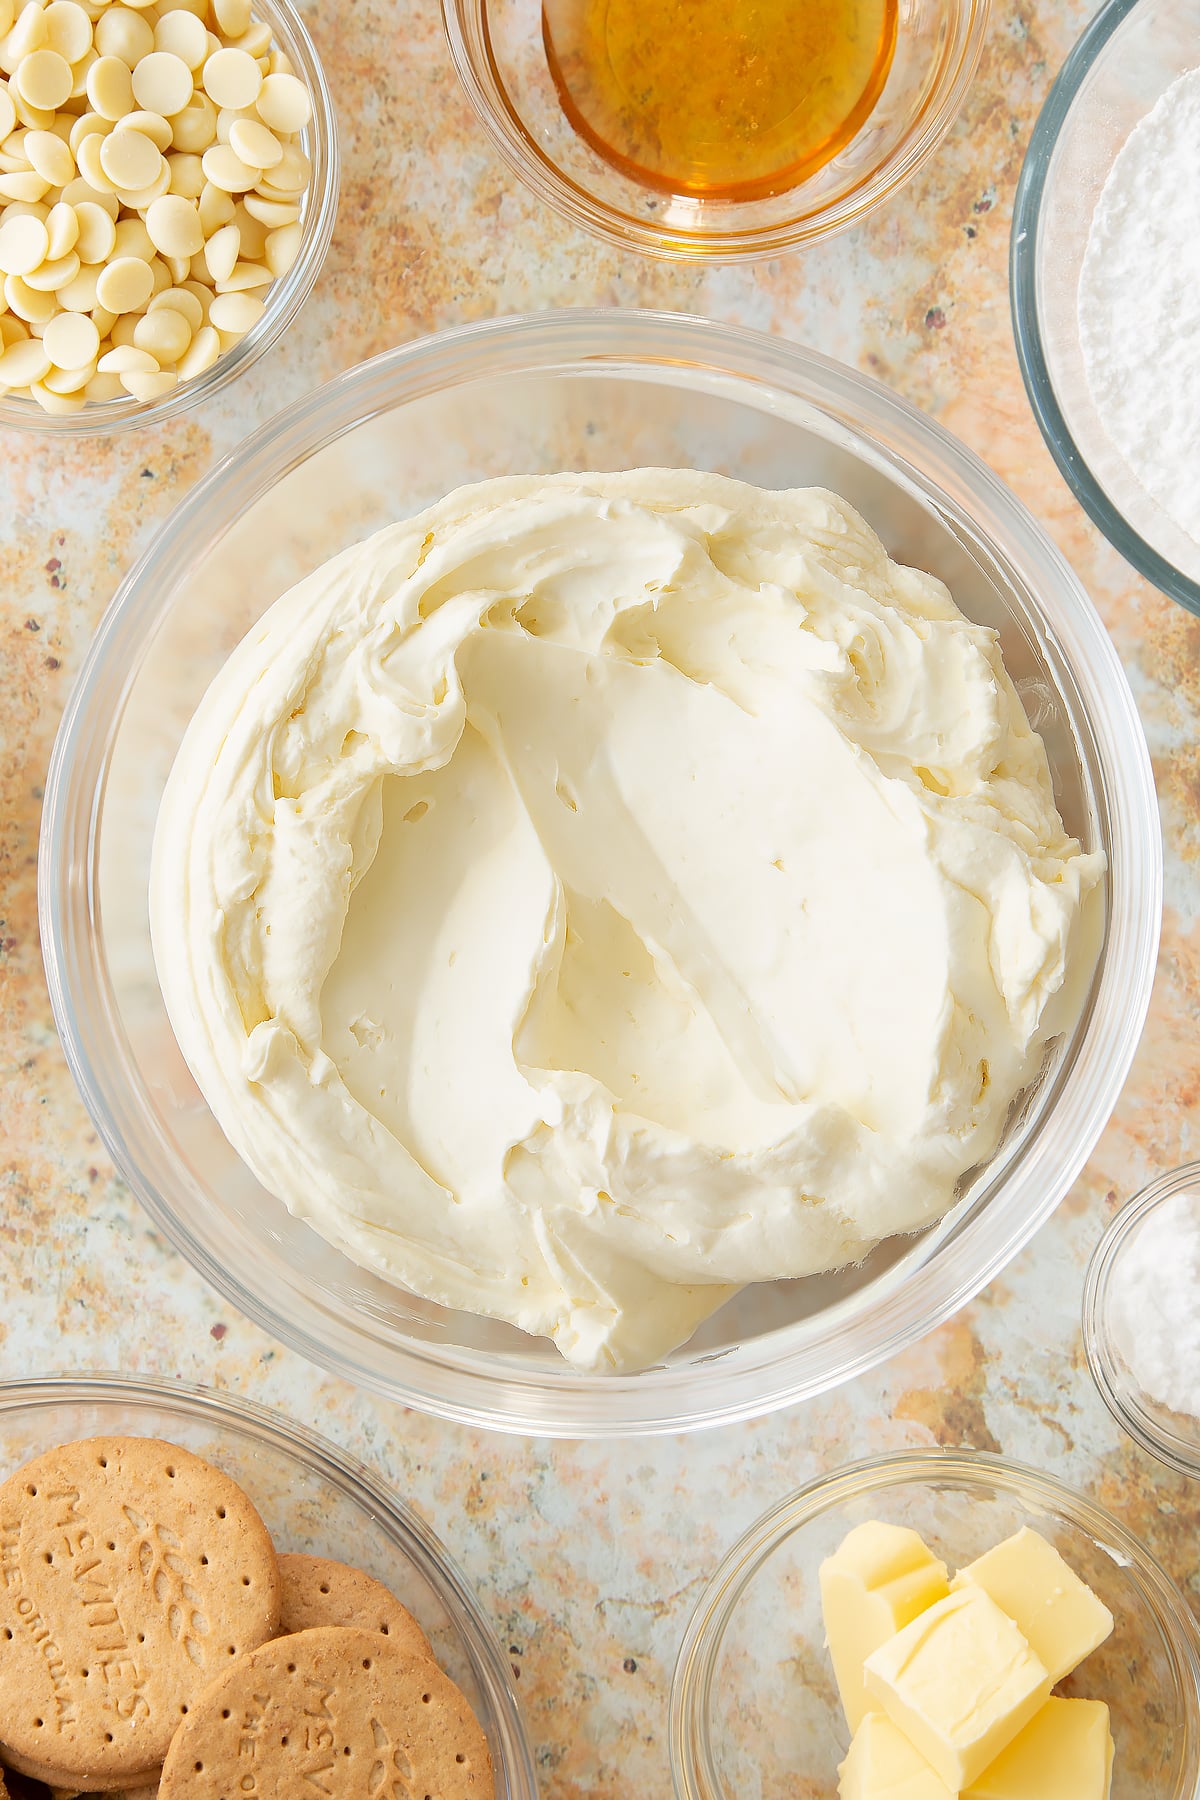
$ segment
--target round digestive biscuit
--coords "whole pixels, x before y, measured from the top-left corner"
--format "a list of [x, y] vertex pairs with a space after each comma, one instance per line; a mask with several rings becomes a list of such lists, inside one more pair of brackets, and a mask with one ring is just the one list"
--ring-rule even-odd
[[487, 1741], [463, 1694], [436, 1665], [371, 1632], [328, 1626], [282, 1638], [244, 1656], [208, 1688], [176, 1732], [161, 1778], [161, 1800], [232, 1800], [249, 1793], [261, 1800], [295, 1800], [300, 1793], [326, 1794], [333, 1800], [411, 1800], [412, 1796], [436, 1796], [438, 1800], [492, 1800], [494, 1788]]
[[278, 1556], [281, 1583], [280, 1636], [327, 1626], [355, 1627], [383, 1635], [407, 1652], [433, 1659], [432, 1648], [418, 1622], [383, 1584], [350, 1565], [309, 1555], [289, 1553]]
[[117, 1787], [96, 1785], [104, 1778], [98, 1777], [85, 1778], [69, 1777], [59, 1770], [32, 1762], [24, 1772], [5, 1769], [13, 1800], [46, 1800], [47, 1793], [50, 1800], [91, 1800], [94, 1794], [97, 1800], [151, 1800], [158, 1791], [159, 1770], [147, 1771], [135, 1786]]
[[0, 1484], [0, 1739], [7, 1764], [29, 1774], [52, 1770], [58, 1783], [91, 1790], [150, 1780], [161, 1763], [175, 1728], [202, 1689], [237, 1656], [272, 1637], [278, 1624], [279, 1575], [271, 1539], [249, 1499], [230, 1478], [184, 1449], [151, 1439], [109, 1437], [86, 1440], [48, 1451]]

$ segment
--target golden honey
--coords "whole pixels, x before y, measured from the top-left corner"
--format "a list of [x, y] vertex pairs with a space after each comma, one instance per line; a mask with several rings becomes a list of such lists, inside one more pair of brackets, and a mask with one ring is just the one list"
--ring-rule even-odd
[[548, 62], [562, 106], [573, 126], [602, 157], [638, 181], [671, 193], [718, 199], [753, 199], [781, 192], [815, 172], [844, 146], [867, 118], [883, 89], [895, 46], [898, 0], [544, 0], [543, 32]]

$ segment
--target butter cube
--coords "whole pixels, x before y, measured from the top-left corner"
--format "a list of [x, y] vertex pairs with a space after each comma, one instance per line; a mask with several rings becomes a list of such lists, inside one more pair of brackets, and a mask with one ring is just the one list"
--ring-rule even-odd
[[839, 1800], [955, 1800], [955, 1796], [900, 1730], [883, 1713], [873, 1712], [866, 1715], [856, 1731], [846, 1758], [839, 1768]]
[[868, 1711], [876, 1710], [864, 1687], [863, 1666], [867, 1656], [949, 1591], [945, 1564], [934, 1557], [914, 1530], [872, 1520], [851, 1530], [834, 1554], [820, 1565], [820, 1585], [826, 1640], [846, 1718], [852, 1735]]
[[1100, 1701], [1052, 1697], [976, 1782], [966, 1790], [962, 1800], [1042, 1800], [1109, 1800], [1113, 1754], [1108, 1707]]
[[951, 1585], [956, 1591], [968, 1584], [984, 1590], [1015, 1623], [1049, 1673], [1053, 1684], [1057, 1684], [1109, 1636], [1113, 1628], [1113, 1615], [1044, 1538], [1025, 1527], [957, 1573]]
[[929, 1608], [865, 1660], [866, 1688], [955, 1794], [976, 1780], [1044, 1704], [1052, 1689], [1049, 1674], [1014, 1623], [979, 1586], [966, 1585]]

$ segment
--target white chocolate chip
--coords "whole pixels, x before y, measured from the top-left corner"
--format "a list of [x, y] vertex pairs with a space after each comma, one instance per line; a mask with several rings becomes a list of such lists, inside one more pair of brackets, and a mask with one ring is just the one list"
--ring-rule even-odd
[[239, 117], [231, 123], [228, 142], [237, 156], [248, 166], [264, 171], [273, 170], [284, 160], [284, 147], [273, 133], [257, 119]]
[[76, 171], [74, 158], [68, 143], [52, 132], [26, 131], [24, 139], [24, 152], [31, 167], [53, 187], [63, 187], [75, 177]]
[[231, 193], [244, 193], [254, 188], [260, 178], [260, 171], [246, 166], [228, 145], [214, 144], [203, 155], [203, 168], [207, 180], [215, 186]]
[[299, 221], [300, 209], [298, 203], [277, 201], [265, 198], [259, 193], [246, 193], [243, 203], [248, 214], [270, 230], [275, 230]]
[[298, 222], [274, 230], [267, 236], [264, 253], [265, 260], [274, 278], [279, 279], [289, 271], [298, 257], [302, 240], [302, 231]]
[[210, 56], [204, 64], [202, 78], [205, 91], [217, 106], [239, 109], [255, 105], [264, 84], [263, 76], [252, 56], [241, 50], [223, 49]]
[[91, 313], [97, 304], [96, 291], [100, 269], [95, 266], [84, 266], [70, 283], [56, 291], [55, 296], [61, 308], [71, 312]]
[[77, 370], [95, 362], [100, 352], [100, 335], [94, 322], [84, 313], [63, 312], [47, 322], [41, 341], [50, 360], [60, 370]]
[[125, 392], [119, 376], [115, 374], [97, 373], [89, 381], [83, 390], [84, 399], [89, 402], [102, 402], [109, 401], [122, 397]]
[[183, 287], [171, 287], [152, 299], [147, 310], [147, 315], [163, 309], [173, 310], [185, 319], [192, 334], [203, 324], [205, 316], [203, 307], [196, 295]]
[[153, 51], [155, 39], [153, 27], [141, 14], [124, 5], [115, 5], [107, 8], [97, 21], [94, 34], [94, 46], [100, 57], [111, 57], [122, 60], [131, 71], [138, 61]]
[[204, 247], [204, 258], [208, 273], [213, 281], [218, 284], [228, 278], [236, 265], [240, 251], [240, 233], [236, 224], [229, 224], [216, 231]]
[[23, 387], [40, 380], [49, 372], [52, 366], [51, 359], [42, 342], [35, 339], [28, 339], [9, 346], [0, 356], [0, 387]]
[[202, 19], [190, 12], [179, 9], [161, 15], [154, 30], [154, 48], [178, 57], [193, 72], [199, 68], [209, 53], [206, 29]]
[[206, 322], [197, 331], [189, 348], [179, 360], [177, 367], [178, 375], [182, 381], [192, 380], [212, 366], [219, 356], [221, 347], [219, 332]]
[[117, 190], [126, 189], [135, 190], [142, 189], [154, 182], [162, 168], [162, 156], [151, 139], [121, 125], [100, 142], [100, 165], [105, 175]]
[[100, 56], [88, 73], [86, 88], [88, 99], [95, 112], [105, 119], [116, 122], [135, 109], [129, 64], [114, 56]]
[[33, 218], [21, 217], [0, 223], [0, 271], [7, 275], [24, 275], [37, 268], [46, 257], [49, 247], [49, 234], [45, 225]]
[[55, 415], [77, 413], [83, 409], [85, 402], [81, 394], [60, 394], [50, 389], [42, 382], [36, 381], [29, 384], [29, 394], [48, 414]]
[[206, 94], [195, 90], [191, 102], [172, 120], [174, 144], [177, 149], [201, 155], [216, 139], [217, 110]]
[[97, 280], [97, 297], [101, 305], [119, 314], [141, 311], [153, 294], [153, 277], [148, 263], [136, 257], [128, 256], [119, 258], [107, 264]]
[[170, 192], [192, 200], [198, 200], [203, 193], [206, 179], [203, 172], [202, 158], [198, 155], [176, 151], [167, 157], [170, 177]]
[[53, 112], [69, 99], [74, 79], [69, 62], [56, 51], [42, 48], [22, 59], [12, 78], [12, 84], [18, 101], [23, 100], [30, 106], [45, 112]]
[[134, 332], [134, 345], [151, 353], [160, 366], [176, 364], [186, 352], [192, 340], [193, 329], [187, 318], [173, 308], [163, 307], [146, 313], [139, 319]]
[[7, 275], [4, 281], [4, 299], [9, 311], [30, 325], [44, 325], [58, 310], [54, 294], [36, 291], [28, 286], [24, 278], [16, 275]]
[[251, 21], [251, 9], [249, 0], [213, 0], [212, 10], [219, 28], [226, 38], [233, 39], [240, 37], [249, 29]]
[[13, 173], [0, 176], [0, 197], [15, 201], [38, 201], [49, 191], [50, 185], [44, 178], [32, 171]]
[[191, 257], [203, 247], [205, 241], [197, 207], [190, 201], [178, 195], [166, 195], [155, 200], [147, 210], [145, 222], [152, 243], [162, 254], [177, 257]]
[[137, 218], [124, 218], [116, 225], [113, 257], [133, 256], [149, 263], [155, 254], [155, 249], [144, 222]]
[[75, 212], [79, 225], [79, 232], [75, 247], [83, 263], [88, 264], [104, 263], [111, 255], [116, 244], [116, 227], [110, 214], [97, 202], [85, 201], [76, 205]]
[[98, 360], [99, 372], [124, 374], [131, 372], [153, 373], [158, 371], [159, 367], [156, 357], [131, 343], [118, 345], [101, 355]]
[[96, 372], [96, 364], [94, 360], [74, 369], [61, 369], [56, 365], [44, 379], [44, 386], [56, 393], [75, 393], [81, 391]]
[[312, 114], [311, 101], [302, 82], [292, 74], [273, 74], [266, 77], [254, 104], [261, 120], [274, 132], [299, 133], [309, 124]]
[[148, 137], [160, 152], [165, 154], [173, 145], [173, 129], [171, 123], [159, 113], [147, 110], [137, 110], [123, 117], [121, 124], [122, 128], [136, 131]]
[[78, 116], [71, 125], [68, 134], [68, 144], [73, 154], [77, 157], [80, 145], [85, 137], [94, 135], [105, 136], [112, 128], [111, 123], [93, 112], [87, 112]]
[[183, 59], [169, 52], [153, 51], [137, 64], [132, 73], [133, 92], [139, 106], [170, 118], [183, 111], [190, 101], [195, 90], [191, 69]]
[[272, 279], [271, 271], [266, 265], [248, 261], [239, 261], [229, 276], [217, 282], [217, 293], [232, 293], [258, 289], [268, 286]]
[[78, 214], [70, 204], [60, 201], [53, 206], [45, 222], [49, 240], [47, 255], [47, 260], [56, 260], [75, 248], [78, 240], [80, 226]]
[[47, 47], [56, 51], [72, 66], [81, 61], [93, 44], [93, 26], [84, 9], [73, 0], [53, 0], [45, 9], [44, 17], [47, 35]]
[[129, 371], [121, 374], [120, 379], [128, 392], [144, 404], [162, 397], [178, 385], [177, 373], [166, 371], [147, 372]]
[[79, 274], [81, 265], [78, 255], [73, 251], [54, 261], [47, 260], [24, 277], [28, 286], [35, 291], [52, 293], [68, 285]]
[[213, 301], [209, 314], [210, 323], [222, 333], [227, 332], [243, 335], [249, 331], [262, 315], [264, 304], [261, 298], [249, 293], [235, 293], [219, 294]]
[[207, 236], [211, 236], [223, 225], [231, 222], [235, 214], [235, 202], [229, 193], [207, 181], [198, 204], [202, 226]]

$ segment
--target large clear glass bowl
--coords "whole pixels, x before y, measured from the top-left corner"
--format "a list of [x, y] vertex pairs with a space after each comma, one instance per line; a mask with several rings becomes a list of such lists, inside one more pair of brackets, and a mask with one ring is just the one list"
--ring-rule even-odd
[[1122, 1524], [1088, 1499], [1043, 1473], [982, 1453], [933, 1450], [895, 1454], [852, 1465], [791, 1495], [765, 1514], [728, 1554], [706, 1587], [688, 1625], [675, 1672], [671, 1701], [670, 1750], [677, 1800], [837, 1800], [837, 1766], [849, 1742], [824, 1642], [818, 1565], [853, 1527], [873, 1518], [915, 1529], [953, 1570], [1025, 1526], [1044, 1536], [1102, 1599], [1114, 1615], [1114, 1631], [1059, 1691], [1108, 1703], [1116, 1751], [1110, 1800], [1194, 1800], [1200, 1790], [1200, 1635], [1186, 1603], [1165, 1572]]
[[1129, 135], [1178, 76], [1200, 64], [1200, 0], [1111, 0], [1096, 14], [1064, 63], [1035, 126], [1018, 184], [1011, 239], [1011, 299], [1017, 352], [1029, 399], [1049, 449], [1076, 498], [1106, 537], [1139, 573], [1194, 613], [1200, 614], [1200, 542], [1180, 529], [1139, 485], [1109, 437], [1091, 398], [1080, 343], [1077, 300], [1080, 272], [1097, 203], [1115, 159]]
[[[958, 443], [886, 389], [820, 356], [764, 335], [670, 315], [582, 310], [489, 322], [419, 342], [355, 369], [271, 421], [195, 488], [124, 583], [103, 620], [67, 708], [47, 779], [40, 877], [42, 940], [56, 1020], [82, 1095], [117, 1164], [163, 1233], [239, 1308], [313, 1361], [395, 1399], [476, 1424], [563, 1436], [677, 1429], [757, 1415], [848, 1379], [931, 1329], [993, 1277], [1047, 1218], [1079, 1172], [1121, 1089], [1148, 1005], [1161, 907], [1161, 847], [1149, 760], [1132, 698], [1109, 638], [1070, 569], [1011, 493]], [[147, 873], [159, 795], [196, 701], [235, 644], [276, 597], [326, 557], [460, 484], [500, 473], [654, 465], [706, 467], [770, 487], [823, 482], [856, 503], [897, 557], [944, 577], [968, 616], [999, 629], [1008, 666], [1045, 741], [1068, 828], [1107, 857], [1098, 958], [1078, 1026], [1056, 1040], [993, 1160], [968, 1182], [952, 1214], [921, 1236], [888, 1242], [861, 1266], [823, 1277], [761, 1285], [732, 1300], [665, 1364], [632, 1376], [580, 1376], [544, 1339], [418, 1300], [349, 1262], [257, 1184], [217, 1128], [176, 1046], [157, 984], [147, 923]]]
[[468, 1583], [430, 1527], [373, 1472], [318, 1435], [261, 1406], [232, 1395], [182, 1383], [101, 1373], [26, 1378], [0, 1384], [0, 1479], [55, 1445], [97, 1435], [156, 1437], [187, 1449], [226, 1471], [245, 1489], [281, 1550], [325, 1556], [361, 1568], [392, 1590], [424, 1627], [440, 1664], [465, 1693], [487, 1736], [495, 1767], [497, 1800], [538, 1800], [532, 1755], [513, 1689], [508, 1661]]
[[883, 91], [854, 135], [825, 165], [779, 194], [757, 199], [725, 199], [659, 192], [600, 156], [567, 120], [551, 76], [542, 36], [542, 0], [441, 0], [450, 48], [460, 78], [495, 148], [533, 193], [569, 220], [610, 243], [656, 257], [726, 262], [761, 258], [813, 243], [852, 226], [895, 195], [933, 155], [959, 114], [976, 71], [987, 29], [989, 0], [899, 0], [896, 49]]

